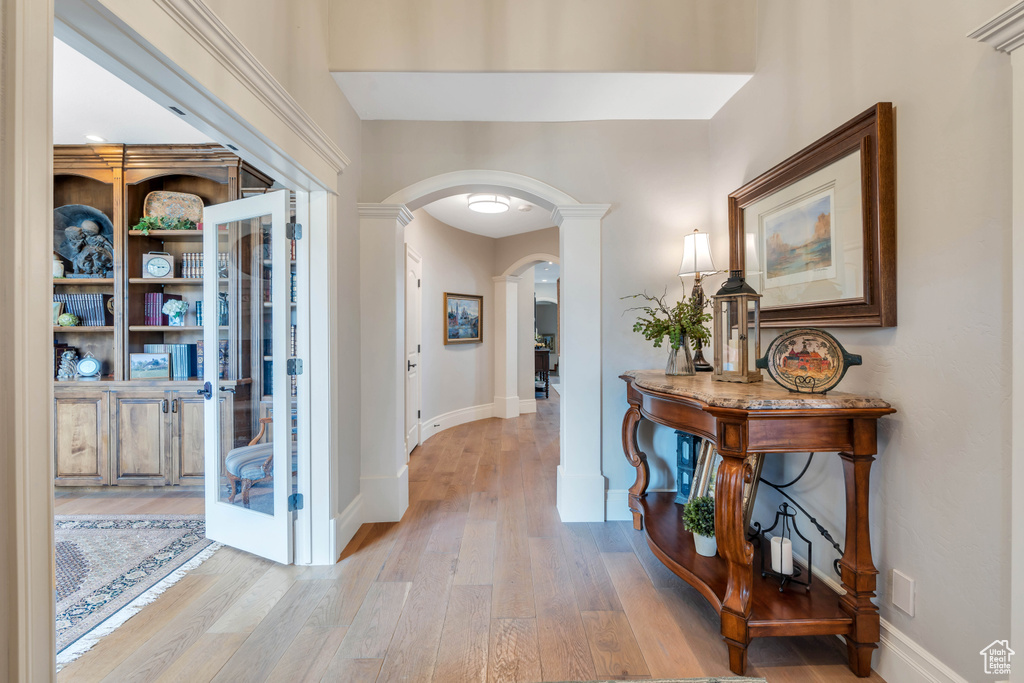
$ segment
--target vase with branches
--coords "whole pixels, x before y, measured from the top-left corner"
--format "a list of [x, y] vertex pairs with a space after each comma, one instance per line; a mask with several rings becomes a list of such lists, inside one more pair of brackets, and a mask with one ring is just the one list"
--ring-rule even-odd
[[[660, 296], [654, 296], [644, 292], [621, 298], [626, 299], [643, 299], [646, 305], [629, 308], [627, 311], [641, 311], [633, 327], [633, 331], [641, 334], [657, 348], [661, 347], [667, 336], [669, 340], [669, 355], [666, 367], [666, 375], [694, 375], [696, 371], [690, 349], [692, 345], [707, 343], [710, 339], [710, 333], [706, 325], [712, 317], [693, 295], [670, 305], [667, 300], [667, 291]], [[684, 351], [681, 363], [679, 359], [680, 349]]]

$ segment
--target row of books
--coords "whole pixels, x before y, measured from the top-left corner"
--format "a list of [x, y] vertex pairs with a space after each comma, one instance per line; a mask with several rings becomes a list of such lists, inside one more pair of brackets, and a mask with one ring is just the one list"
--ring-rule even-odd
[[[204, 256], [202, 252], [186, 252], [182, 254], [181, 267], [181, 278], [196, 279], [204, 277]], [[226, 278], [228, 276], [229, 260], [229, 255], [226, 253], [218, 253], [218, 277]]]
[[[229, 306], [227, 293], [222, 292], [218, 294], [218, 325], [226, 327], [229, 323]], [[201, 327], [204, 323], [204, 301], [195, 301], [196, 319], [196, 325]]]
[[162, 310], [164, 303], [169, 300], [182, 300], [182, 296], [166, 294], [162, 292], [148, 292], [145, 297], [145, 309], [144, 324], [150, 326], [164, 326], [168, 325], [168, 316], [163, 313]]
[[[266, 303], [272, 303], [273, 299], [272, 295], [273, 289], [272, 283], [273, 277], [272, 269], [268, 267], [264, 267], [263, 290], [263, 301]], [[290, 271], [289, 294], [290, 303], [297, 303], [297, 273], [293, 270]]]
[[[262, 236], [263, 258], [268, 260], [272, 258], [272, 250], [271, 235], [269, 231], [263, 231]], [[296, 261], [296, 240], [289, 240], [289, 257], [291, 261]]]
[[[266, 357], [271, 355], [272, 349], [271, 339], [264, 339], [264, 353], [263, 394], [267, 396], [273, 396], [273, 361]], [[290, 325], [289, 356], [294, 358], [297, 354], [297, 325]], [[291, 396], [297, 396], [297, 377], [293, 375], [290, 379], [290, 392]]]
[[198, 351], [199, 344], [176, 343], [172, 344], [144, 344], [144, 353], [170, 353], [170, 364], [171, 380], [187, 380], [193, 377], [201, 377], [202, 373]]
[[63, 304], [63, 312], [71, 313], [79, 318], [82, 326], [95, 326], [114, 325], [113, 313], [109, 304], [114, 295], [107, 294], [55, 293], [53, 297], [53, 303]]

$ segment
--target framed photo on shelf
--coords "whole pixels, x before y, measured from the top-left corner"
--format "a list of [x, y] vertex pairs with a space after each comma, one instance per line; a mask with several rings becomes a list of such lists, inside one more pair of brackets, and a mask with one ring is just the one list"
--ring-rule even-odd
[[[706, 495], [714, 498], [717, 479], [717, 473], [723, 458], [717, 451], [714, 444], [707, 440], [703, 440], [697, 454], [694, 473], [689, 495], [689, 500]], [[743, 496], [743, 511], [745, 528], [750, 527], [750, 521], [764, 459], [764, 453], [747, 454], [746, 463], [750, 466], [752, 474], [751, 480], [744, 485]]]
[[58, 320], [59, 316], [63, 313], [64, 309], [64, 302], [52, 302], [53, 325], [55, 326], [58, 325]]
[[896, 232], [893, 110], [891, 103], [879, 103], [729, 195], [730, 269], [743, 271], [746, 279], [761, 295], [761, 324], [765, 327], [823, 326], [896, 326]]
[[134, 380], [167, 380], [171, 379], [170, 366], [170, 353], [130, 353], [130, 365], [129, 379]]
[[444, 344], [482, 343], [483, 321], [483, 297], [475, 295], [455, 294], [445, 292], [444, 297], [445, 332]]

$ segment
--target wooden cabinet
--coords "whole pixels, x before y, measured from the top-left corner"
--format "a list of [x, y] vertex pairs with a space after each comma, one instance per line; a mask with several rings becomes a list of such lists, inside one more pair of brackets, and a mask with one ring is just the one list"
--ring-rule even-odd
[[53, 414], [55, 437], [54, 441], [55, 479], [57, 484], [67, 486], [94, 486], [108, 483], [108, 397], [106, 391], [79, 389], [55, 394]]
[[[204, 399], [196, 394], [199, 383], [156, 382], [144, 385], [138, 382], [95, 382], [84, 388], [81, 382], [58, 384], [55, 388], [54, 413], [55, 484], [61, 486], [94, 486], [113, 485], [130, 486], [203, 485], [205, 469]], [[225, 454], [232, 448], [240, 419], [248, 428], [247, 384], [230, 387], [241, 393], [242, 400], [236, 404], [236, 393], [222, 392], [219, 397], [221, 427], [221, 453]]]
[[169, 399], [166, 391], [148, 391], [132, 389], [110, 391], [111, 427], [112, 482], [121, 485], [140, 485], [161, 486], [171, 484], [169, 449]]

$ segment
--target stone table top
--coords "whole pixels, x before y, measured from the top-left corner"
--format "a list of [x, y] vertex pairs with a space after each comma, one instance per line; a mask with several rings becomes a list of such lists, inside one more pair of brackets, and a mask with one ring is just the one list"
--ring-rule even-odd
[[753, 410], [812, 409], [884, 409], [895, 412], [887, 402], [882, 399], [839, 392], [819, 394], [793, 393], [766, 378], [763, 382], [749, 383], [738, 383], [713, 381], [710, 373], [699, 373], [694, 376], [670, 376], [659, 370], [633, 370], [623, 373], [622, 378], [631, 380], [636, 387], [659, 393], [693, 399], [713, 407]]

